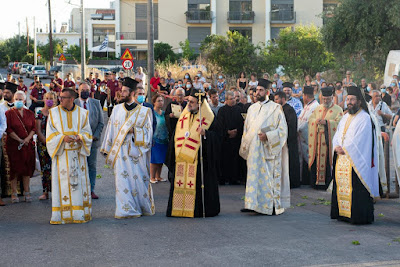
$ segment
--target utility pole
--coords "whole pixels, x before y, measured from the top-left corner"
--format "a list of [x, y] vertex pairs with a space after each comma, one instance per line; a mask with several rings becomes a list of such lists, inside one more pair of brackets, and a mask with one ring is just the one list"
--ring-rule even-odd
[[28, 23], [28, 19], [26, 16], [26, 20], [27, 34], [27, 53], [29, 53], [29, 28]]
[[20, 22], [18, 22], [18, 35], [19, 45], [21, 42], [21, 35], [20, 26]]
[[50, 62], [50, 66], [53, 66], [53, 48], [52, 33], [52, 29], [51, 12], [51, 0], [48, 0], [48, 4], [49, 20], [49, 52]]
[[37, 50], [36, 35], [36, 29], [35, 20], [35, 16], [34, 19], [34, 66], [38, 65], [37, 64]]
[[86, 76], [85, 77], [85, 73], [86, 49], [85, 29], [84, 10], [83, 0], [81, 0], [80, 13], [81, 11], [81, 81], [84, 81]]
[[147, 60], [148, 75], [147, 80], [147, 90], [148, 100], [152, 99], [151, 98], [151, 93], [150, 80], [154, 75], [154, 24], [153, 9], [153, 5], [152, 0], [148, 0], [147, 7], [147, 41], [148, 43]]

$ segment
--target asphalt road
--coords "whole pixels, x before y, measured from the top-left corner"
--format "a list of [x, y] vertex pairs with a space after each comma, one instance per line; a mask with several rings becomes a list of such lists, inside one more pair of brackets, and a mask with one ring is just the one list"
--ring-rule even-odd
[[[51, 200], [41, 201], [36, 199], [41, 193], [41, 182], [39, 177], [31, 178], [31, 191], [35, 200], [31, 203], [10, 204], [10, 199], [5, 199], [8, 205], [0, 208], [0, 266], [181, 266], [193, 266], [197, 265], [214, 266], [330, 266], [344, 265], [365, 266], [400, 266], [400, 199], [380, 200], [375, 206], [375, 223], [371, 225], [357, 226], [330, 219], [329, 193], [310, 189], [305, 187], [292, 190], [292, 207], [280, 216], [269, 216], [239, 213], [243, 205], [244, 186], [220, 186], [221, 212], [219, 216], [205, 219], [167, 218], [165, 214], [168, 198], [169, 182], [153, 185], [156, 210], [155, 216], [120, 220], [114, 219], [115, 199], [115, 185], [111, 170], [104, 168], [104, 156], [98, 155], [98, 172], [103, 177], [97, 180], [96, 192], [101, 199], [93, 201], [93, 220], [87, 224], [65, 225], [50, 225], [51, 207]], [[163, 175], [167, 175], [164, 168]]]

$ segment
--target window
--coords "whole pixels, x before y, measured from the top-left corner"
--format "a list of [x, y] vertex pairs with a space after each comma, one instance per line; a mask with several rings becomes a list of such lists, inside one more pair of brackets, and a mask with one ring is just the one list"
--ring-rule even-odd
[[277, 38], [278, 38], [279, 34], [279, 32], [280, 30], [286, 28], [284, 27], [271, 27], [271, 40], [273, 40]]
[[95, 28], [93, 28], [93, 44], [91, 45], [96, 46], [101, 45], [107, 35], [108, 35], [109, 41], [108, 47], [114, 47], [115, 45], [115, 28], [113, 27], [100, 27], [102, 28], [97, 27]]
[[[139, 40], [147, 40], [147, 4], [136, 4], [135, 12], [136, 22], [136, 39]], [[158, 41], [158, 4], [153, 4], [154, 26], [154, 39]]]
[[229, 11], [233, 12], [237, 12], [252, 11], [252, 1], [250, 0], [230, 0], [229, 5]]
[[211, 34], [211, 28], [209, 27], [188, 27], [188, 38], [190, 45], [191, 48], [194, 48], [196, 54], [200, 52], [199, 49], [204, 39]]
[[210, 11], [210, 0], [188, 0], [188, 10], [190, 11], [195, 10]]
[[250, 43], [252, 40], [252, 28], [248, 27], [231, 27], [228, 29], [232, 32], [236, 32], [234, 31], [238, 32], [249, 39]]

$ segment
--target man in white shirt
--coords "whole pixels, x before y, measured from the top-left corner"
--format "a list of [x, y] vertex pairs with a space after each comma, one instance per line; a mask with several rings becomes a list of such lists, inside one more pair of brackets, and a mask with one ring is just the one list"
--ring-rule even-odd
[[368, 108], [371, 114], [375, 115], [378, 120], [382, 132], [385, 132], [385, 124], [384, 119], [390, 121], [393, 115], [394, 115], [391, 110], [386, 103], [381, 100], [381, 92], [377, 90], [373, 90], [371, 94], [372, 94], [372, 98], [370, 102], [368, 104]]

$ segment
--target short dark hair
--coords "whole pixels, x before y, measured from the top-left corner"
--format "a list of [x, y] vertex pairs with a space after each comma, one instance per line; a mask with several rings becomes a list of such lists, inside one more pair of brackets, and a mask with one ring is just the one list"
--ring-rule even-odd
[[274, 97], [277, 96], [282, 99], [285, 99], [286, 101], [286, 94], [284, 92], [280, 91], [276, 92], [274, 95]]
[[336, 81], [335, 84], [336, 84], [340, 83], [341, 87], [343, 85], [342, 81]]
[[66, 93], [65, 92], [69, 93], [70, 97], [74, 98], [76, 97], [76, 93], [75, 90], [74, 90], [71, 88], [64, 88], [62, 91], [62, 93]]
[[251, 76], [257, 77], [257, 75], [254, 71], [252, 74], [251, 72]]
[[214, 89], [210, 89], [208, 92], [209, 96], [216, 94], [217, 94], [217, 91]]

